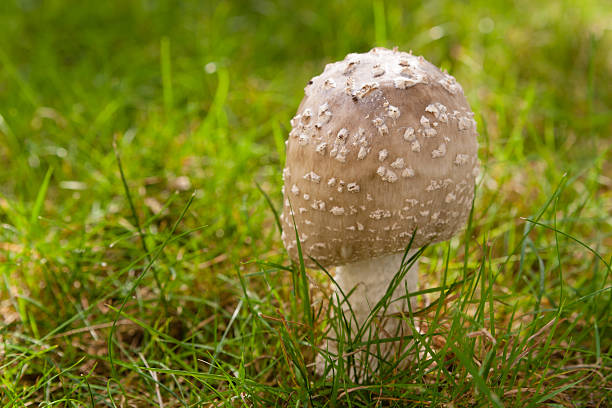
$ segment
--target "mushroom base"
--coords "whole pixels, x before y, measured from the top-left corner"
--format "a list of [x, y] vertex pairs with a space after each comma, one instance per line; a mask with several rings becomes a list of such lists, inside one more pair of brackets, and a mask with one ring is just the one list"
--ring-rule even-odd
[[[368, 318], [379, 301], [384, 297], [391, 282], [400, 269], [404, 253], [397, 253], [337, 267], [335, 279], [338, 286], [335, 290], [334, 303], [339, 299], [346, 324], [350, 324], [350, 342], [346, 341], [349, 335], [345, 325], [341, 333], [330, 332], [328, 337], [345, 338], [343, 354], [345, 362], [352, 366], [346, 369], [350, 369], [354, 378], [360, 378], [378, 368], [380, 358], [389, 361], [394, 358], [393, 354], [401, 351], [411, 342], [407, 341], [382, 342], [372, 346], [367, 350], [355, 353], [354, 350], [346, 350], [347, 344], [356, 342], [410, 335], [411, 331], [401, 316], [402, 313], [409, 314], [408, 304], [405, 297], [407, 293], [416, 292], [418, 284], [418, 258], [412, 265], [394, 291], [386, 307], [377, 311], [376, 316], [368, 322]], [[326, 347], [332, 356], [337, 354], [337, 341], [329, 340], [322, 348]], [[317, 372], [324, 375], [325, 358], [320, 355], [317, 360]], [[361, 330], [361, 339], [355, 338], [364, 324], [369, 326]], [[407, 260], [418, 250], [410, 250], [406, 259]], [[411, 306], [414, 311], [415, 299], [411, 298]], [[339, 289], [348, 297], [348, 305]]]

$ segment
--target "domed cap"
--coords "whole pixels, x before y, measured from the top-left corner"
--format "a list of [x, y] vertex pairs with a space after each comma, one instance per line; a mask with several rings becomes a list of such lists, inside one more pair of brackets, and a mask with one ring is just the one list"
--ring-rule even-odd
[[461, 229], [467, 219], [473, 199], [475, 178], [478, 172], [476, 123], [462, 89], [455, 79], [420, 57], [395, 50], [376, 48], [365, 54], [350, 54], [342, 61], [327, 65], [323, 73], [308, 82], [304, 98], [291, 122], [292, 127], [287, 145], [286, 167], [283, 172], [284, 186], [284, 206], [281, 218], [283, 229], [282, 239], [291, 257], [297, 259], [297, 249], [293, 221], [297, 227], [306, 264], [313, 266], [310, 256], [326, 267], [351, 263], [404, 250], [415, 231], [414, 248], [448, 239]]

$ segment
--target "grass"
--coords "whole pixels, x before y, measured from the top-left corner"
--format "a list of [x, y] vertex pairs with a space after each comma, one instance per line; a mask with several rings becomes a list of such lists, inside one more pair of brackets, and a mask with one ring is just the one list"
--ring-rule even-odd
[[[262, 406], [402, 406], [607, 407], [612, 399], [611, 263], [612, 259], [612, 58], [612, 7], [596, 0], [547, 2], [433, 1], [420, 5], [387, 1], [294, 2], [268, 1], [205, 2], [137, 1], [87, 2], [86, 6], [63, 0], [4, 0], [0, 4], [0, 391], [3, 406]], [[405, 321], [425, 326], [405, 352], [406, 369], [398, 370], [392, 357], [374, 375], [356, 383], [351, 380], [351, 358], [341, 359], [332, 378], [316, 377], [312, 363], [325, 336], [339, 334], [341, 349], [349, 353], [360, 348], [330, 311], [343, 299], [331, 299], [327, 274], [290, 264], [281, 243], [272, 208], [280, 208], [284, 139], [306, 82], [329, 62], [376, 45], [410, 49], [452, 73], [464, 87], [478, 122], [483, 169], [469, 226], [460, 237], [428, 248], [420, 255], [421, 291], [415, 294], [419, 306]]]

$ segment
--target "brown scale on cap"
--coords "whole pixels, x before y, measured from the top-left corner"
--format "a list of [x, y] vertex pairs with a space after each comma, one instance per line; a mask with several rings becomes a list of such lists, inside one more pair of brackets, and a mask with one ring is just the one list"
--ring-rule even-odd
[[323, 73], [311, 80], [305, 90], [305, 96], [294, 118], [287, 146], [287, 165], [284, 175], [283, 241], [291, 257], [296, 259], [298, 255], [293, 223], [297, 226], [306, 263], [312, 267], [311, 256], [325, 266], [336, 266], [403, 251], [416, 229], [414, 248], [448, 239], [462, 228], [471, 209], [475, 179], [478, 171], [476, 122], [461, 87], [453, 78], [422, 58], [403, 52], [376, 48], [365, 54], [350, 54], [342, 61], [327, 65]]

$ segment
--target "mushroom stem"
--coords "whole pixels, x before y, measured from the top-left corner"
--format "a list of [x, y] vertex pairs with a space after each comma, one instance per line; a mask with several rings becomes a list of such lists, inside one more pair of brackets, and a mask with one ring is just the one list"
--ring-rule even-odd
[[[382, 308], [376, 312], [376, 317], [368, 322], [368, 318], [377, 304], [385, 295], [393, 279], [400, 269], [404, 253], [392, 254], [337, 267], [335, 279], [337, 284], [335, 291], [340, 300], [344, 321], [350, 324], [352, 344], [370, 339], [375, 341], [364, 353], [355, 354], [353, 350], [348, 350], [346, 341], [343, 352], [345, 360], [352, 356], [354, 363], [348, 366], [352, 377], [356, 379], [363, 376], [366, 372], [375, 370], [379, 365], [379, 356], [386, 360], [393, 353], [399, 351], [409, 343], [404, 341], [382, 342], [376, 341], [383, 338], [407, 336], [411, 331], [399, 316], [391, 317], [389, 315], [409, 312], [405, 294], [416, 291], [418, 283], [418, 258], [411, 266], [394, 290], [386, 309]], [[326, 343], [326, 349], [334, 355], [338, 350], [338, 341], [331, 340]], [[324, 372], [325, 359], [320, 355], [317, 359], [317, 370], [320, 375]], [[417, 250], [410, 250], [406, 258], [407, 262]], [[361, 338], [355, 338], [359, 331], [365, 324], [369, 324], [361, 332]], [[336, 335], [347, 338], [347, 333], [341, 334], [345, 330], [339, 330]], [[348, 296], [348, 305], [341, 293]], [[411, 297], [411, 304], [414, 310], [415, 302]], [[334, 333], [330, 333], [330, 337], [334, 338]]]
[[[394, 277], [400, 269], [404, 254], [400, 252], [336, 267], [335, 279], [338, 286], [346, 296], [352, 291], [348, 299], [355, 319], [351, 321], [352, 328], [356, 329], [355, 322], [360, 327], [365, 323], [372, 310], [383, 297]], [[407, 272], [393, 293], [390, 304], [386, 310], [386, 315], [403, 312], [408, 313], [408, 308], [405, 299], [395, 300], [408, 293], [416, 291], [418, 283], [418, 258]], [[347, 320], [352, 319], [351, 312], [345, 301], [342, 308]], [[418, 250], [410, 250], [406, 258], [407, 261]], [[340, 300], [343, 301], [342, 294], [338, 293]], [[377, 314], [381, 314], [384, 310], [380, 310]], [[414, 298], [411, 303], [414, 307]]]

